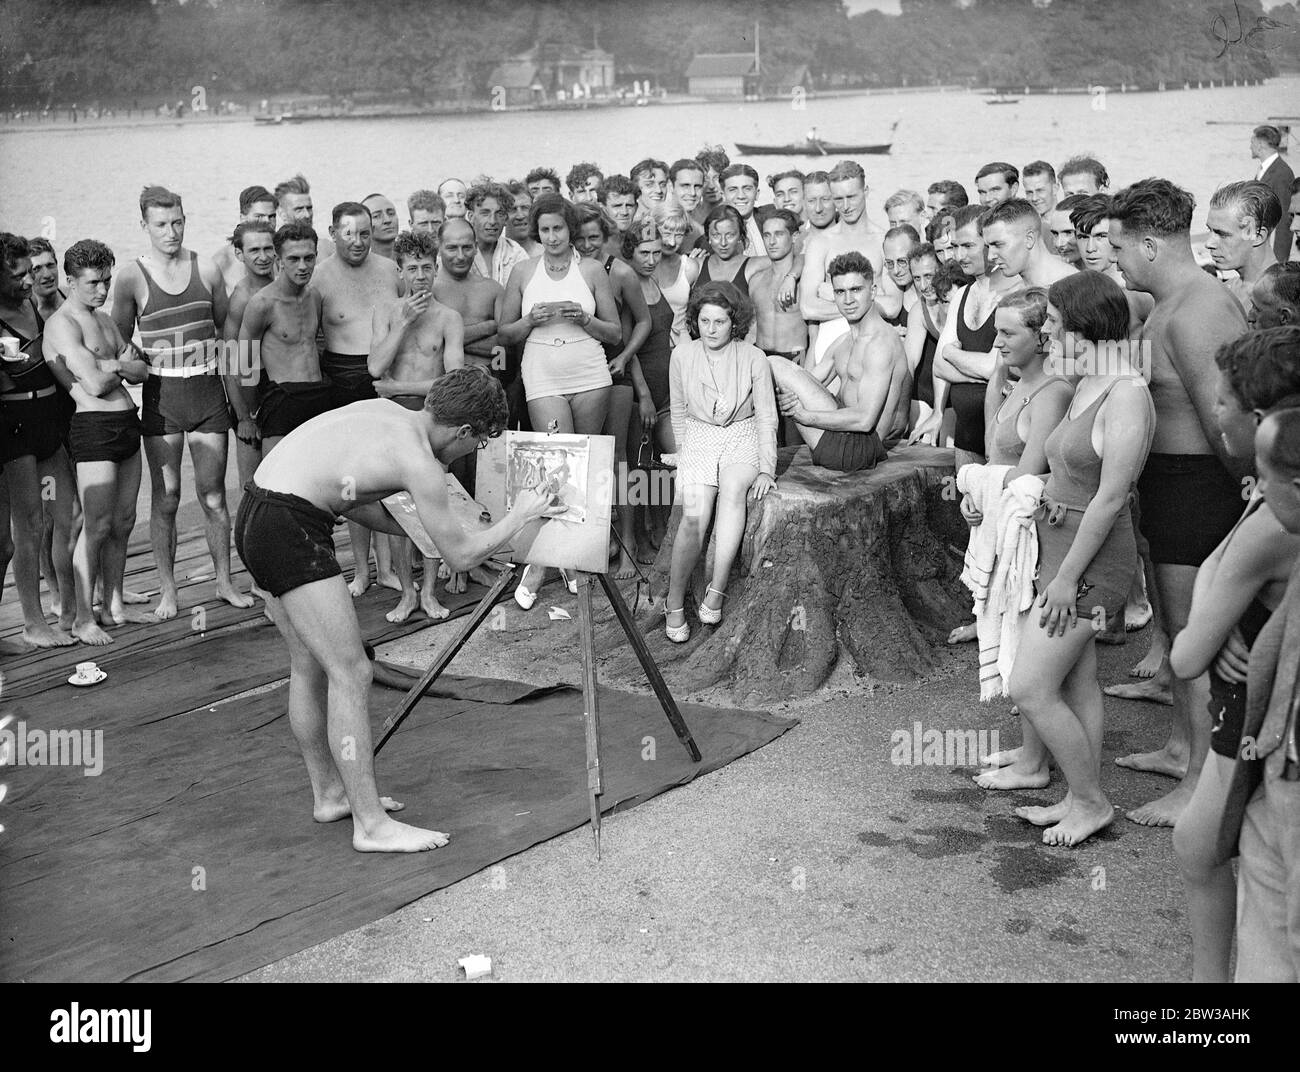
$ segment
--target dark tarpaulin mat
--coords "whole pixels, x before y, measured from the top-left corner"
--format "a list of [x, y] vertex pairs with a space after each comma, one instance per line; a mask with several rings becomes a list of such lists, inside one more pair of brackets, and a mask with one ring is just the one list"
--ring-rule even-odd
[[[432, 853], [394, 856], [353, 852], [350, 822], [322, 825], [311, 822], [307, 778], [287, 723], [284, 687], [149, 725], [122, 709], [107, 723], [74, 702], [64, 713], [62, 728], [104, 728], [102, 774], [90, 778], [74, 767], [11, 767], [0, 847], [0, 981], [227, 980], [350, 930], [589, 820], [581, 691], [568, 687], [538, 695], [531, 686], [471, 679], [462, 692], [523, 698], [517, 703], [486, 703], [464, 698], [424, 698], [377, 760], [380, 789], [407, 803], [401, 819], [451, 833], [451, 844]], [[653, 697], [600, 690], [605, 811], [630, 807], [765, 745], [797, 723], [768, 713], [682, 705], [705, 759], [693, 765]], [[402, 694], [375, 685], [371, 697], [372, 725], [377, 729]], [[646, 736], [654, 737], [655, 761], [643, 760]], [[20, 719], [34, 700], [14, 704]]]

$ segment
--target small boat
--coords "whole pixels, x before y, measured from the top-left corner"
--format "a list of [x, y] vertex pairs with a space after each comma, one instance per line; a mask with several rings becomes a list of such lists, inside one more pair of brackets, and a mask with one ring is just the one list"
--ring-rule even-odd
[[1015, 98], [1001, 95], [986, 99], [985, 103], [989, 105], [1012, 105], [1020, 103], [1021, 98]]
[[[819, 138], [807, 137], [804, 141], [785, 145], [760, 145], [735, 142], [739, 155], [801, 155], [805, 156], [884, 155], [891, 153], [892, 142], [880, 144], [848, 144], [825, 141]], [[891, 138], [898, 124], [896, 121], [891, 128]]]
[[306, 121], [309, 117], [307, 116], [299, 116], [292, 113], [281, 113], [279, 114], [253, 117], [255, 123], [265, 125], [278, 125], [286, 123], [297, 123]]

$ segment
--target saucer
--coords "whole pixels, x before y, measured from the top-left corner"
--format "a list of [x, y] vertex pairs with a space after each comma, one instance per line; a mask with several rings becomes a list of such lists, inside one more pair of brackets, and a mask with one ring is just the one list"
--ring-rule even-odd
[[94, 678], [85, 680], [80, 679], [75, 673], [68, 679], [68, 684], [79, 687], [85, 687], [97, 684], [103, 681], [107, 676], [106, 672], [100, 669]]

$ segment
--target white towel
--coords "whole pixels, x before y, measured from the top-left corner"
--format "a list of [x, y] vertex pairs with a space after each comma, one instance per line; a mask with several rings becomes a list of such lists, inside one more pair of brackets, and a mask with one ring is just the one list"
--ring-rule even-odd
[[1003, 616], [990, 608], [990, 594], [998, 555], [1003, 482], [1012, 467], [1003, 465], [971, 464], [962, 467], [957, 476], [958, 493], [971, 495], [975, 508], [984, 516], [981, 523], [972, 527], [960, 578], [973, 593], [980, 664], [980, 695], [982, 700], [990, 699], [998, 692], [1000, 636]]
[[987, 606], [991, 613], [1000, 617], [999, 642], [995, 661], [996, 675], [990, 678], [991, 696], [984, 696], [985, 678], [981, 679], [982, 699], [991, 699], [995, 695], [1007, 696], [1010, 676], [1018, 648], [1022, 615], [1034, 605], [1034, 582], [1037, 570], [1038, 549], [1036, 528], [1033, 515], [1041, 499], [1044, 483], [1038, 476], [1024, 475], [1011, 482], [1003, 491], [1000, 503], [997, 559]]

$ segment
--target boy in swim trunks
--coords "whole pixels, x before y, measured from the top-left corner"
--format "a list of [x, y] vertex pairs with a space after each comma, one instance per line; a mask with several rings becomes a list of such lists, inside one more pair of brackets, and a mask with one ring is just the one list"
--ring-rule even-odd
[[123, 384], [144, 382], [149, 367], [122, 336], [112, 319], [100, 310], [107, 300], [114, 261], [112, 252], [99, 241], [82, 240], [68, 249], [63, 260], [69, 289], [67, 300], [45, 324], [46, 353], [61, 360], [75, 380], [71, 393], [77, 408], [71, 423], [70, 444], [83, 506], [83, 525], [74, 550], [76, 613], [71, 632], [81, 641], [98, 646], [113, 642], [92, 609], [95, 583], [102, 570], [107, 613], [115, 623], [155, 620], [153, 615], [128, 611], [121, 599], [128, 538], [134, 525], [141, 474], [140, 451], [141, 429], [135, 406]]
[[[408, 232], [399, 235], [394, 245], [395, 260], [406, 286], [406, 297], [378, 303], [373, 314], [371, 355], [367, 367], [375, 379], [375, 390], [381, 398], [388, 398], [407, 409], [419, 411], [433, 382], [445, 372], [464, 367], [463, 326], [460, 314], [433, 298], [432, 287], [437, 268], [438, 247], [432, 235]], [[403, 622], [418, 606], [432, 619], [446, 618], [450, 612], [435, 598], [436, 560], [425, 558], [423, 582], [418, 599], [413, 581], [411, 540], [392, 536], [393, 565], [403, 589], [399, 602], [387, 615], [388, 621]], [[457, 575], [448, 583], [452, 592], [465, 592], [465, 576]], [[472, 454], [458, 460], [453, 469], [475, 461]]]
[[[845, 473], [873, 468], [906, 433], [910, 407], [911, 380], [906, 355], [899, 336], [874, 307], [873, 269], [869, 260], [859, 252], [838, 255], [828, 267], [837, 306], [849, 325], [849, 333], [832, 345], [824, 360], [807, 372], [783, 358], [769, 358], [782, 413], [796, 423], [799, 433], [811, 449], [813, 463]], [[838, 397], [824, 386], [838, 377]]]
[[420, 412], [408, 412], [382, 400], [363, 401], [330, 412], [294, 431], [262, 462], [242, 501], [235, 526], [237, 549], [257, 584], [269, 594], [268, 608], [290, 650], [291, 676], [288, 693], [290, 723], [306, 763], [314, 797], [313, 818], [322, 823], [353, 817], [353, 847], [359, 851], [418, 853], [447, 844], [447, 834], [399, 823], [386, 814], [403, 806], [377, 794], [367, 701], [371, 674], [353, 604], [334, 551], [332, 531], [341, 513], [383, 533], [405, 532], [378, 501], [403, 489], [412, 497], [421, 523], [455, 570], [466, 570], [483, 562], [532, 521], [564, 512], [552, 495], [527, 488], [518, 492], [513, 510], [489, 528], [470, 534], [452, 516], [446, 493], [446, 466], [502, 432], [507, 422], [504, 392], [496, 380], [477, 370], [461, 369], [436, 380]]

